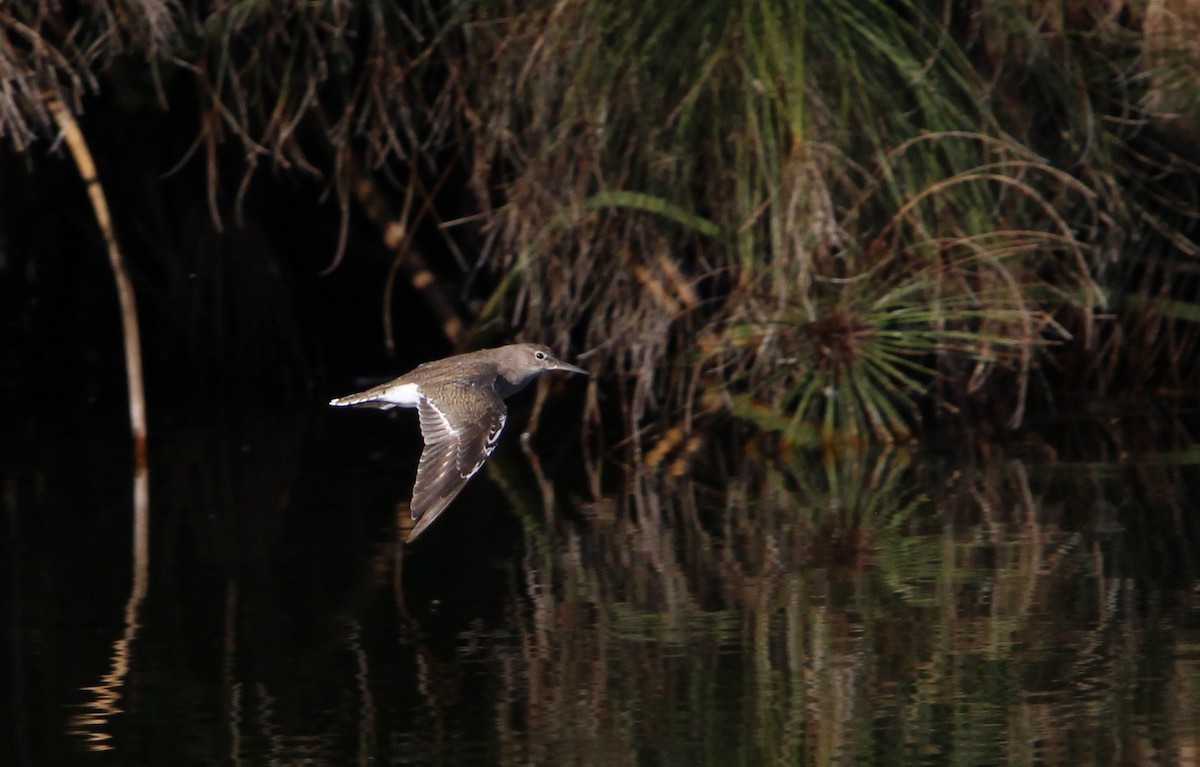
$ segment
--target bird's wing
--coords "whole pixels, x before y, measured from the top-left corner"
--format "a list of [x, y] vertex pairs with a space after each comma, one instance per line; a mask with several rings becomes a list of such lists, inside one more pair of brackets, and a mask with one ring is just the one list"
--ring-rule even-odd
[[[410, 506], [412, 518], [418, 521], [407, 540], [412, 541], [441, 514], [492, 453], [506, 421], [506, 408], [503, 402], [490, 388], [468, 385], [450, 385], [421, 399], [417, 406], [420, 425], [425, 446], [420, 458]], [[452, 402], [456, 407], [445, 407]]]

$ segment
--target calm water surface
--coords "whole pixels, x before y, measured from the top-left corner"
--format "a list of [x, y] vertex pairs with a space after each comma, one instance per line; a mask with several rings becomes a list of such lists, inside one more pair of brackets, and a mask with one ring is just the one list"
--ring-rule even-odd
[[713, 438], [686, 472], [671, 454], [640, 473], [611, 459], [589, 462], [576, 437], [543, 428], [523, 453], [517, 421], [487, 469], [417, 544], [405, 547], [395, 512], [409, 491], [419, 445], [415, 418], [308, 408], [283, 413], [224, 405], [157, 417], [147, 478], [132, 477], [121, 415], [18, 413], [0, 424], [0, 486], [3, 492], [3, 741], [0, 764], [446, 764], [710, 765], [811, 764], [1195, 764], [1200, 757], [1199, 451], [1188, 423], [1150, 416], [1054, 426], [1006, 447], [964, 441], [935, 451], [791, 452], [735, 433]]

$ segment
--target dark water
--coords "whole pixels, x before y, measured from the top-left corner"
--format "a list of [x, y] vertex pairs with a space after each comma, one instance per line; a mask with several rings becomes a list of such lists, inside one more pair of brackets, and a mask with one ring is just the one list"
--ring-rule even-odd
[[735, 432], [713, 436], [679, 477], [677, 455], [648, 454], [646, 472], [581, 451], [577, 434], [544, 426], [532, 440], [532, 463], [513, 427], [488, 468], [416, 545], [402, 545], [395, 506], [407, 498], [418, 446], [415, 418], [327, 411], [317, 403], [288, 412], [222, 405], [157, 415], [146, 482], [132, 477], [121, 415], [18, 414], [0, 426], [0, 486], [3, 492], [3, 764], [600, 764], [1187, 764], [1200, 759], [1200, 604], [1197, 505], [1199, 455], [1189, 426], [1169, 417], [1104, 418], [1052, 428], [1004, 447], [962, 440], [937, 451], [866, 450], [824, 455], [791, 451]]

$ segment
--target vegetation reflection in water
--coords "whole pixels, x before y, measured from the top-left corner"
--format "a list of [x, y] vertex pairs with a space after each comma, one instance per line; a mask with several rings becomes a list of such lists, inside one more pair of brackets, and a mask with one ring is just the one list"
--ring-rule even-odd
[[[185, 484], [223, 474], [228, 518], [209, 528], [208, 553], [192, 547], [161, 497], [148, 595], [122, 655], [128, 688], [100, 721], [72, 716], [67, 728], [128, 756], [151, 747], [159, 756], [178, 746], [202, 761], [258, 758], [462, 764], [1064, 763], [1178, 763], [1198, 746], [1197, 576], [1189, 560], [1197, 541], [1192, 488], [1196, 453], [1186, 429], [1176, 424], [1166, 453], [1151, 454], [1148, 433], [1100, 422], [1072, 430], [1088, 461], [1062, 461], [1071, 445], [976, 446], [930, 455], [895, 447], [822, 453], [781, 449], [772, 439], [709, 441], [690, 477], [631, 471], [622, 494], [585, 504], [556, 503], [553, 484], [528, 482], [528, 465], [516, 449], [498, 453], [489, 481], [502, 487], [522, 521], [519, 544], [502, 536], [464, 545], [450, 534], [405, 548], [401, 529], [375, 536], [355, 509], [390, 507], [382, 489], [358, 483], [396, 458], [382, 455], [368, 472], [346, 455], [354, 494], [303, 481], [301, 450], [237, 459], [276, 439], [246, 428], [208, 436], [209, 448], [187, 449], [154, 483], [180, 505]], [[279, 512], [289, 487], [295, 505], [314, 504], [320, 513]], [[487, 510], [479, 503], [456, 509], [461, 524]]]
[[[1163, 597], [1146, 579], [1122, 532], [1118, 507], [1131, 495], [1126, 473], [1055, 469], [1050, 454], [986, 460], [981, 454], [931, 462], [894, 450], [740, 460], [724, 484], [638, 477], [629, 498], [633, 518], [595, 514], [586, 529], [563, 528], [529, 570], [541, 576], [528, 595], [533, 610], [522, 636], [521, 660], [504, 697], [525, 704], [530, 746], [562, 750], [558, 757], [607, 751], [615, 764], [632, 754], [657, 753], [650, 763], [730, 764], [860, 762], [1056, 763], [1175, 762], [1197, 744], [1195, 669], [1188, 631], [1172, 628]], [[1177, 489], [1176, 501], [1188, 498], [1182, 474], [1151, 463], [1147, 472], [1171, 483], [1136, 487]], [[1186, 509], [1135, 507], [1128, 510], [1165, 519]]]

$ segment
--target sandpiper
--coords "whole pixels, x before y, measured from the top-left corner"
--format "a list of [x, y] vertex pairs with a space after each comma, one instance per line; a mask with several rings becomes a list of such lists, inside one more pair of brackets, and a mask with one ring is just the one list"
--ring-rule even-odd
[[506, 421], [507, 410], [503, 399], [517, 392], [546, 371], [559, 370], [588, 375], [588, 371], [555, 358], [548, 347], [537, 344], [516, 344], [452, 356], [422, 364], [404, 375], [364, 391], [331, 400], [331, 406], [363, 406], [387, 409], [398, 407], [417, 408], [424, 445], [410, 502], [411, 517], [418, 522], [407, 539], [411, 542], [440, 515], [493, 452]]

